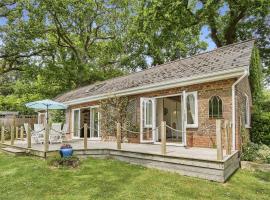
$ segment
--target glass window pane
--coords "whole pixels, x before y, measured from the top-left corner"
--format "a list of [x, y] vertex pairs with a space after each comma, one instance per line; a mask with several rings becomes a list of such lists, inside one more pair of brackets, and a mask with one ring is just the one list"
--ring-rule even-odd
[[152, 102], [153, 101], [149, 100], [145, 103], [145, 110], [146, 108], [145, 113], [146, 116], [145, 117], [145, 125], [147, 126], [151, 126], [152, 124]]
[[189, 94], [188, 96], [187, 94], [187, 124], [194, 124], [195, 120], [195, 98], [193, 94]]
[[222, 100], [217, 96], [213, 96], [209, 101], [209, 117], [216, 118], [221, 118], [222, 116]]
[[91, 129], [90, 133], [91, 133], [90, 137], [99, 137], [99, 132], [98, 134], [99, 129], [98, 131], [99, 125], [98, 112], [98, 108], [91, 108]]
[[219, 104], [218, 117], [221, 118], [222, 116], [222, 101], [223, 100], [219, 99]]
[[79, 110], [75, 110], [74, 113], [74, 124], [73, 125], [74, 129], [73, 127], [74, 131], [73, 129], [74, 133], [74, 136], [77, 137], [79, 136], [79, 127], [80, 129], [79, 124]]

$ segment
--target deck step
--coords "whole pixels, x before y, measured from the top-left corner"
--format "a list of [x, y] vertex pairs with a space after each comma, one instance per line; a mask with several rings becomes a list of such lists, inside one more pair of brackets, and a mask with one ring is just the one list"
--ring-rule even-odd
[[15, 148], [7, 147], [3, 148], [1, 148], [1, 152], [2, 151], [8, 154], [17, 156], [21, 155], [25, 155], [27, 153], [23, 150], [20, 150]]

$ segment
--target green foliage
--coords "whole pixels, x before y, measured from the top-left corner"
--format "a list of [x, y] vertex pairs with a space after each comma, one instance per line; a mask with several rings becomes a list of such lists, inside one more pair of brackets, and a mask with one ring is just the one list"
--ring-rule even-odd
[[261, 161], [262, 162], [269, 163], [270, 165], [270, 147], [266, 145], [261, 145], [259, 151], [258, 150], [258, 155], [257, 160]]
[[270, 105], [269, 107], [270, 103], [270, 91], [264, 91], [261, 103], [260, 102], [261, 106], [261, 110], [264, 112], [266, 112], [270, 113]]
[[250, 142], [243, 146], [243, 150], [241, 155], [241, 159], [247, 161], [252, 161], [260, 163], [270, 163], [270, 147], [266, 145], [261, 145]]
[[49, 120], [50, 121], [56, 123], [62, 123], [62, 124], [66, 123], [65, 120], [66, 120], [65, 117], [65, 110], [54, 110], [50, 111], [50, 116], [51, 116]]
[[[101, 1], [89, 0], [85, 1], [63, 0], [24, 0], [16, 1], [6, 0], [0, 3], [1, 18], [7, 23], [0, 24], [0, 75], [5, 74], [6, 78], [0, 77], [0, 110], [16, 110], [26, 113], [33, 112], [23, 107], [24, 102], [46, 98], [52, 98], [59, 94], [75, 88], [121, 75], [131, 71], [149, 68], [149, 63], [158, 64], [195, 54], [207, 48], [206, 42], [200, 40], [201, 28], [209, 28], [210, 36], [218, 47], [256, 36], [265, 74], [269, 65], [269, 30], [266, 25], [270, 2], [266, 0], [217, 1], [209, 0], [204, 1], [194, 0], [190, 1], [174, 0], [115, 0]], [[258, 74], [255, 73], [254, 81], [258, 87]], [[255, 64], [260, 62], [256, 56]], [[258, 54], [257, 50], [254, 54]]]
[[75, 168], [79, 166], [80, 163], [80, 159], [79, 158], [75, 156], [65, 157], [62, 158], [58, 156], [59, 157], [52, 157], [47, 160], [48, 165], [56, 167], [71, 167]]
[[99, 103], [100, 107], [99, 108], [99, 113], [100, 111], [102, 117], [101, 120], [101, 126], [105, 128], [103, 129], [107, 131], [101, 134], [105, 136], [111, 135], [115, 135], [116, 133], [116, 124], [114, 123], [118, 122], [122, 124], [120, 125], [124, 125], [127, 121], [127, 108], [130, 101], [131, 100], [127, 97], [112, 97], [112, 98], [101, 100]]
[[258, 155], [259, 145], [251, 142], [249, 143], [248, 143], [244, 145], [243, 146], [241, 157], [242, 160], [249, 161], [255, 161]]
[[129, 33], [130, 37], [128, 43], [129, 47], [133, 50], [131, 55], [137, 65], [132, 66], [135, 70], [138, 66], [141, 68], [145, 68], [144, 62], [138, 60], [138, 58], [146, 59], [144, 57], [151, 58], [153, 65], [165, 63], [164, 62], [181, 58], [188, 56], [193, 55], [206, 48], [207, 44], [204, 42], [199, 40], [200, 32], [200, 26], [198, 25], [194, 26], [194, 17], [190, 13], [186, 4], [179, 1], [165, 0], [158, 1], [147, 0], [145, 1], [139, 1], [138, 5], [136, 9], [137, 16], [135, 16], [133, 24], [129, 27]]
[[253, 102], [254, 105], [258, 105], [261, 101], [263, 89], [262, 80], [263, 79], [261, 62], [260, 61], [260, 57], [258, 49], [255, 47], [254, 46], [252, 53], [250, 64], [250, 83], [252, 96]]
[[251, 141], [256, 143], [270, 145], [270, 113], [268, 112], [256, 112], [252, 114], [251, 125], [252, 129], [251, 130], [250, 136], [251, 134]]

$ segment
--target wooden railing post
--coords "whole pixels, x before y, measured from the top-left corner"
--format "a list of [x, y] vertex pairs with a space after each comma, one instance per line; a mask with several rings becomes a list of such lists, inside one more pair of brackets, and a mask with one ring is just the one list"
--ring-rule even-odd
[[4, 126], [2, 126], [1, 133], [1, 143], [4, 143], [5, 141], [5, 130]]
[[121, 125], [118, 121], [117, 124], [117, 139], [116, 137], [117, 141], [117, 149], [120, 150], [121, 148]]
[[87, 150], [87, 132], [88, 128], [87, 124], [84, 124], [84, 150]]
[[17, 140], [18, 139], [19, 129], [17, 126], [15, 129], [15, 139]]
[[217, 153], [217, 160], [223, 160], [223, 155], [222, 140], [221, 124], [221, 120], [219, 119], [217, 119], [216, 122], [216, 137]]
[[31, 148], [31, 137], [30, 124], [28, 124], [26, 132], [27, 138], [27, 148]]
[[45, 153], [48, 152], [49, 146], [49, 124], [46, 123], [45, 128], [44, 144], [44, 151]]
[[22, 142], [24, 139], [24, 127], [22, 125], [20, 131], [20, 136]]
[[11, 139], [10, 144], [13, 145], [14, 145], [14, 126], [11, 126]]
[[162, 155], [166, 155], [166, 121], [162, 121], [161, 124], [161, 153]]
[[224, 133], [225, 141], [224, 139], [225, 145], [226, 155], [230, 155], [228, 154], [229, 150], [229, 140], [228, 131], [228, 127], [229, 123], [228, 125], [228, 120], [225, 120], [224, 123]]

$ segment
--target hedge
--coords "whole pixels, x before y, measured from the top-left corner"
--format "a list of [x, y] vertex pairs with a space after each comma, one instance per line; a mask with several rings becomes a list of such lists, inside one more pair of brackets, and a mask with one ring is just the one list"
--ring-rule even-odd
[[251, 125], [252, 126], [251, 133], [251, 141], [255, 143], [264, 144], [270, 146], [270, 112], [257, 112], [252, 114], [252, 118]]

